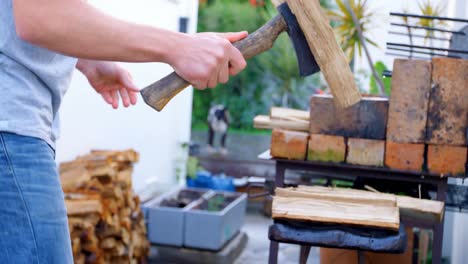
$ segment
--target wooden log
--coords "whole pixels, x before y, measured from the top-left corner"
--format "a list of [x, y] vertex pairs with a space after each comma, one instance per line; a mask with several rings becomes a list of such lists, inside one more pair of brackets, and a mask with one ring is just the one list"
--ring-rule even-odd
[[448, 58], [434, 58], [432, 62], [433, 63], [432, 80], [432, 86], [429, 105], [426, 140], [427, 144], [448, 145], [455, 145], [464, 146], [468, 145], [467, 139], [468, 127], [468, 60]]
[[405, 196], [396, 196], [397, 200], [397, 204], [400, 210], [400, 215], [413, 219], [422, 219], [439, 223], [443, 218], [445, 207], [444, 202], [423, 199], [419, 199]]
[[308, 145], [308, 152], [307, 159], [311, 161], [334, 162], [338, 163], [345, 161], [346, 147], [345, 141], [344, 137], [339, 136], [335, 136], [323, 135], [311, 134]]
[[335, 35], [330, 25], [330, 22], [327, 16], [320, 6], [319, 1], [299, 0], [287, 0], [288, 5], [296, 17], [306, 38], [310, 48], [334, 96], [337, 106], [342, 107], [348, 107], [357, 103], [361, 100], [361, 96], [356, 84], [348, 62], [336, 39]]
[[294, 121], [288, 120], [272, 119], [268, 116], [263, 115], [259, 115], [254, 118], [254, 127], [260, 129], [285, 129], [295, 131], [300, 131], [307, 132], [309, 129], [309, 122], [302, 120], [296, 120]]
[[90, 181], [91, 177], [91, 175], [85, 167], [80, 166], [75, 169], [68, 168], [63, 172], [60, 173], [60, 179], [62, 187], [62, 189], [66, 192], [72, 192], [77, 189], [85, 185]]
[[319, 134], [334, 135], [346, 137], [374, 139], [385, 139], [386, 135], [388, 108], [388, 99], [377, 97], [365, 97], [357, 104], [351, 107], [344, 109], [337, 108], [334, 104], [330, 95], [315, 95], [311, 97], [310, 106], [310, 134]]
[[301, 120], [309, 122], [310, 115], [309, 111], [305, 111], [301, 110], [287, 108], [277, 107], [272, 107], [270, 110], [270, 119], [277, 119], [295, 121]]
[[465, 172], [467, 160], [467, 148], [463, 147], [438, 145], [428, 145], [427, 163], [429, 172], [434, 173], [440, 174], [446, 176], [463, 176]]
[[398, 207], [394, 206], [386, 206], [355, 203], [306, 198], [286, 197], [273, 197], [273, 204], [272, 215], [273, 219], [289, 219], [307, 221], [342, 224], [356, 225], [372, 227], [385, 228], [395, 230], [399, 229], [399, 214]]
[[271, 156], [278, 158], [283, 158], [293, 160], [305, 160], [306, 156], [308, 139], [308, 135], [307, 133], [292, 131], [282, 130], [278, 129], [274, 129], [272, 133], [271, 144]]
[[432, 66], [431, 62], [427, 61], [409, 60], [398, 59], [394, 61], [392, 83], [392, 90], [389, 104], [389, 108], [387, 132], [387, 140], [397, 143], [425, 143], [427, 116], [431, 86]]
[[376, 193], [365, 191], [330, 187], [310, 186], [300, 186], [296, 188], [275, 188], [275, 196], [280, 197], [310, 198], [320, 200], [328, 200], [341, 202], [358, 203], [364, 203], [382, 206], [396, 206], [396, 197], [391, 194]]
[[132, 181], [133, 167], [129, 167], [125, 169], [118, 172], [116, 176], [116, 181], [118, 182], [127, 188], [131, 188], [132, 186]]
[[76, 215], [94, 214], [101, 214], [102, 212], [102, 206], [100, 201], [98, 200], [65, 200], [65, 202], [67, 210], [67, 215], [73, 216]]
[[384, 166], [385, 145], [385, 141], [381, 140], [374, 140], [355, 138], [349, 138], [347, 142], [347, 147], [348, 151], [347, 153], [346, 162], [351, 164], [371, 166]]
[[415, 144], [395, 143], [388, 140], [386, 141], [385, 158], [385, 165], [390, 168], [394, 169], [405, 170], [419, 171], [423, 170], [425, 144]]

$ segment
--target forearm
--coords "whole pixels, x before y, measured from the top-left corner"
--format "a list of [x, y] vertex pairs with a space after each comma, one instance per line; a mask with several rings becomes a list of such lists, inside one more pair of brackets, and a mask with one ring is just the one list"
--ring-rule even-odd
[[18, 34], [24, 39], [32, 43], [63, 54], [79, 58], [98, 60], [136, 62], [148, 62], [157, 61], [170, 63], [170, 56], [172, 48], [183, 42], [189, 36], [179, 33], [142, 25], [130, 23], [111, 17], [101, 12], [90, 5], [80, 0], [13, 0], [16, 26]]

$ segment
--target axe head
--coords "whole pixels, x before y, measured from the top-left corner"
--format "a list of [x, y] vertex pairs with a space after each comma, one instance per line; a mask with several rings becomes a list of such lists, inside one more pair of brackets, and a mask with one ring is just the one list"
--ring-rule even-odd
[[296, 54], [300, 72], [300, 76], [305, 77], [321, 71], [310, 49], [306, 39], [302, 30], [295, 16], [290, 9], [286, 3], [283, 3], [277, 7], [277, 8], [287, 25], [287, 32], [293, 44]]

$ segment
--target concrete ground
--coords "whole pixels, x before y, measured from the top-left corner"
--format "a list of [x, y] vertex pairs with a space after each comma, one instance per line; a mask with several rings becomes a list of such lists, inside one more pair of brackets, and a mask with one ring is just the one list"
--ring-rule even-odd
[[[268, 227], [272, 222], [271, 218], [263, 216], [258, 209], [249, 208], [247, 213], [243, 230], [248, 236], [248, 242], [246, 247], [241, 255], [234, 263], [237, 264], [247, 264], [268, 263], [269, 248], [268, 231]], [[278, 259], [278, 263], [285, 264], [295, 264], [299, 263], [299, 252], [300, 248], [298, 245], [280, 244], [280, 247]], [[320, 263], [319, 258], [319, 252], [318, 248], [313, 248], [312, 247], [307, 264], [316, 264]]]

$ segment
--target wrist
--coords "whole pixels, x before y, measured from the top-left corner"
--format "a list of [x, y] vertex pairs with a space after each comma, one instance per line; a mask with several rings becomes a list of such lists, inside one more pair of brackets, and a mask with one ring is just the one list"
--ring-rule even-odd
[[96, 71], [96, 66], [94, 61], [83, 59], [79, 59], [76, 65], [76, 69], [77, 69], [84, 75], [89, 79], [91, 76], [95, 75]]
[[192, 36], [188, 34], [176, 32], [170, 32], [173, 34], [170, 34], [166, 43], [168, 44], [166, 49], [163, 52], [161, 56], [162, 62], [166, 63], [172, 66], [174, 66], [180, 60], [181, 56], [184, 56], [184, 51], [187, 44], [187, 43], [191, 42], [191, 40]]

